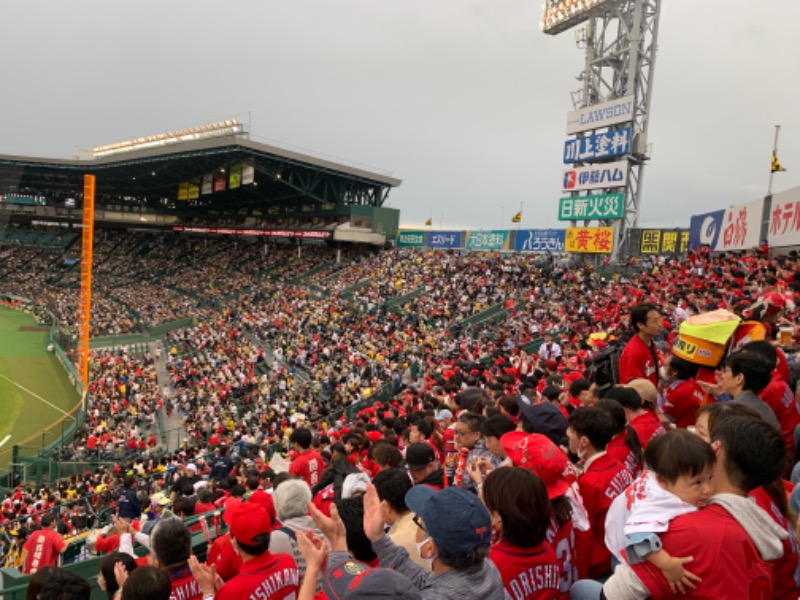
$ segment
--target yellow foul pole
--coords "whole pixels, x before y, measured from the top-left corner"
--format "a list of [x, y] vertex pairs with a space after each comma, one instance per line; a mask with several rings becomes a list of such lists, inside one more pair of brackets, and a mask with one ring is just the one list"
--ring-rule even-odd
[[81, 274], [79, 308], [78, 370], [83, 386], [83, 402], [85, 411], [85, 400], [88, 387], [89, 371], [88, 367], [89, 349], [92, 276], [93, 242], [94, 213], [95, 175], [84, 175], [82, 247], [81, 254]]

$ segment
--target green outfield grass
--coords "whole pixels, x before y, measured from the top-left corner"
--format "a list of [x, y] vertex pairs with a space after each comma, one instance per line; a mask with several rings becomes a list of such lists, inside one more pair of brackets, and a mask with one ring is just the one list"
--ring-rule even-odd
[[[63, 417], [64, 413], [72, 410], [79, 401], [79, 396], [55, 354], [47, 352], [48, 331], [25, 331], [20, 328], [37, 328], [36, 321], [30, 314], [0, 306], [0, 444], [0, 469], [4, 469], [11, 456], [10, 449], [14, 444], [23, 444], [27, 447], [39, 447], [56, 439], [61, 433], [60, 427], [54, 427], [43, 436], [43, 431]], [[66, 425], [72, 422], [67, 418]]]

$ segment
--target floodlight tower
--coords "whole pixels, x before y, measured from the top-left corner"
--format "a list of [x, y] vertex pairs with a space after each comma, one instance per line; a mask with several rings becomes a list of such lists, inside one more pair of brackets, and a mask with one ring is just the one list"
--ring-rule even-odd
[[[615, 257], [626, 239], [628, 230], [638, 226], [644, 170], [650, 155], [647, 137], [652, 94], [659, 17], [661, 0], [546, 0], [540, 24], [544, 33], [554, 35], [585, 23], [584, 29], [576, 31], [576, 41], [581, 48], [585, 44], [585, 68], [578, 78], [583, 86], [571, 95], [575, 110], [602, 104], [621, 98], [632, 97], [631, 140], [628, 156], [628, 171], [624, 189], [624, 217], [618, 222], [613, 253]], [[610, 226], [611, 222], [601, 220], [601, 225]], [[612, 129], [623, 125], [613, 124], [607, 128]]]

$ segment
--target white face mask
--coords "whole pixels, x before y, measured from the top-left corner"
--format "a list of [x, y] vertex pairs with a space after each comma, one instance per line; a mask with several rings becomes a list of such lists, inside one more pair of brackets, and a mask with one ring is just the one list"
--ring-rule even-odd
[[421, 542], [416, 543], [417, 552], [421, 559], [425, 564], [429, 571], [433, 571], [433, 563], [434, 559], [438, 556], [438, 549], [434, 551], [434, 554], [430, 558], [426, 558], [422, 557], [422, 547], [427, 543], [433, 539], [428, 537]]

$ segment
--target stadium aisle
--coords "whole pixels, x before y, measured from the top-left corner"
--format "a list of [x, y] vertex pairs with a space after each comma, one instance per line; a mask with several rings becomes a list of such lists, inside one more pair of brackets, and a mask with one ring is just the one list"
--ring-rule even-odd
[[[163, 390], [168, 393], [170, 398], [174, 397], [174, 392], [166, 365], [165, 357], [167, 353], [166, 349], [163, 344], [163, 340], [157, 340], [149, 344], [151, 354], [154, 358], [154, 365], [158, 381], [159, 389]], [[183, 425], [178, 411], [174, 411], [168, 416], [165, 410], [163, 416], [163, 421], [167, 436], [167, 440], [166, 445], [167, 449], [172, 450], [179, 448], [181, 444], [186, 437], [186, 431]], [[161, 352], [156, 351], [157, 345], [161, 345]], [[164, 400], [166, 404], [167, 397], [165, 396]]]

